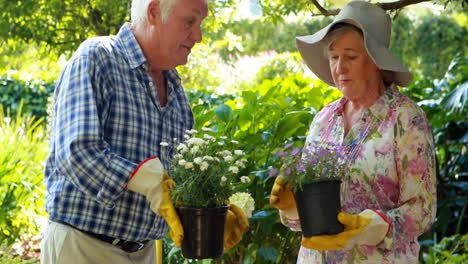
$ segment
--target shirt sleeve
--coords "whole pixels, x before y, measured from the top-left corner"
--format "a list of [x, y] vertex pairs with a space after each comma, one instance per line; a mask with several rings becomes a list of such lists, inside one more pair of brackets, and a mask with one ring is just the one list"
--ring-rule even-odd
[[279, 210], [280, 219], [282, 224], [287, 227], [292, 231], [294, 231], [298, 232], [302, 231], [301, 227], [300, 220], [299, 218], [292, 218], [287, 216], [280, 211]]
[[109, 207], [113, 206], [113, 201], [117, 199], [122, 192], [131, 172], [135, 169], [137, 165], [124, 158], [113, 153], [110, 144], [106, 142], [103, 128], [106, 111], [106, 100], [111, 100], [111, 96], [106, 93], [105, 85], [112, 86], [105, 78], [104, 69], [100, 69], [98, 63], [90, 55], [75, 56], [64, 69], [57, 83], [54, 105], [54, 132], [56, 136], [54, 144], [57, 148], [55, 159], [57, 170], [83, 192], [94, 197], [98, 201]]
[[397, 247], [405, 242], [412, 241], [429, 229], [435, 219], [436, 213], [436, 179], [435, 156], [434, 144], [430, 127], [424, 113], [418, 106], [412, 107], [403, 108], [399, 111], [397, 123], [395, 127], [395, 140], [396, 148], [395, 159], [399, 184], [399, 194], [398, 207], [386, 212], [386, 216], [391, 222], [393, 226], [391, 231], [384, 240], [382, 244], [384, 248]]

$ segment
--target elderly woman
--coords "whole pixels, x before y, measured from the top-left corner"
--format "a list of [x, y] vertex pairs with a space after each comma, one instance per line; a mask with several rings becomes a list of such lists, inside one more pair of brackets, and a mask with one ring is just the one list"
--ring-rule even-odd
[[[406, 86], [412, 81], [412, 74], [388, 51], [391, 28], [391, 18], [379, 7], [368, 2], [354, 1], [345, 6], [330, 25], [312, 35], [297, 38], [297, 46], [308, 67], [323, 81], [341, 90], [343, 97], [327, 106], [318, 113], [311, 124], [306, 144], [312, 141], [340, 142], [347, 147], [351, 162], [349, 177], [344, 180], [341, 186], [341, 198], [342, 212], [338, 214], [338, 219], [346, 228], [339, 234], [303, 237], [297, 263], [418, 263], [419, 246], [417, 238], [429, 228], [435, 219], [436, 203], [435, 164], [433, 138], [424, 112], [410, 99], [399, 92], [396, 85]], [[290, 190], [281, 178], [277, 178], [273, 187], [270, 203], [279, 210], [283, 224], [294, 230], [300, 230], [294, 199]]]

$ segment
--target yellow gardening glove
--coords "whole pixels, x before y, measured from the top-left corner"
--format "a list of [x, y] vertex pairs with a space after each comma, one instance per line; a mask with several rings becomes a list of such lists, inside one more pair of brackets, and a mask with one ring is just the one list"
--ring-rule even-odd
[[183, 238], [183, 231], [181, 223], [170, 198], [170, 190], [175, 186], [175, 182], [171, 179], [170, 179], [161, 162], [157, 157], [152, 157], [140, 163], [132, 174], [127, 185], [127, 189], [142, 194], [149, 200], [151, 209], [154, 213], [163, 216], [171, 229], [170, 234], [176, 246], [180, 248]]
[[240, 241], [243, 234], [248, 231], [249, 227], [249, 223], [246, 215], [244, 211], [235, 204], [231, 203], [227, 212], [227, 215], [225, 229], [225, 241], [224, 246], [226, 250], [228, 250], [235, 246]]
[[338, 221], [344, 225], [344, 231], [334, 235], [322, 235], [307, 237], [303, 237], [301, 244], [304, 247], [317, 250], [334, 250], [349, 249], [357, 245], [366, 245], [373, 246], [379, 244], [384, 238], [389, 231], [390, 224], [385, 218], [384, 216], [372, 210], [367, 209], [357, 215], [354, 215], [342, 212], [338, 213]]
[[162, 189], [163, 189], [161, 205], [159, 210], [159, 214], [164, 217], [170, 228], [170, 235], [176, 246], [177, 247], [181, 247], [182, 242], [184, 234], [183, 232], [183, 228], [177, 213], [172, 203], [171, 198], [171, 192], [170, 194], [171, 189], [175, 187], [176, 183], [169, 177], [164, 170], [164, 176], [162, 184]]
[[271, 192], [270, 201], [270, 205], [278, 209], [287, 216], [297, 217], [297, 208], [294, 196], [289, 185], [285, 182], [283, 178], [277, 177], [272, 188]]

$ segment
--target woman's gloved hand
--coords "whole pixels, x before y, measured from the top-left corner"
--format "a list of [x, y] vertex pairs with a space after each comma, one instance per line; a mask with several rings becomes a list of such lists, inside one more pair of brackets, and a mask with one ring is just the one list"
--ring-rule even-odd
[[226, 250], [228, 250], [235, 246], [240, 241], [243, 234], [248, 231], [249, 227], [249, 223], [246, 215], [244, 211], [235, 204], [231, 203], [228, 210], [225, 228], [225, 242], [224, 246]]
[[172, 203], [170, 195], [170, 191], [176, 184], [168, 175], [159, 159], [156, 157], [152, 157], [139, 164], [133, 173], [127, 185], [127, 189], [142, 194], [149, 200], [151, 209], [155, 213], [162, 216], [166, 221], [171, 229], [170, 234], [172, 239], [177, 247], [181, 246], [183, 238], [183, 228], [177, 213]]
[[284, 179], [278, 176], [275, 180], [274, 184], [271, 191], [270, 201], [270, 205], [280, 210], [289, 210], [295, 208], [296, 208], [296, 204], [295, 199], [290, 187], [284, 180]]
[[333, 235], [322, 235], [307, 237], [303, 237], [301, 244], [304, 247], [317, 250], [334, 250], [349, 249], [357, 245], [369, 245], [371, 246], [379, 244], [390, 230], [391, 225], [383, 215], [373, 210], [367, 209], [357, 215], [340, 212], [338, 215], [338, 221], [342, 223], [345, 227], [343, 232]]

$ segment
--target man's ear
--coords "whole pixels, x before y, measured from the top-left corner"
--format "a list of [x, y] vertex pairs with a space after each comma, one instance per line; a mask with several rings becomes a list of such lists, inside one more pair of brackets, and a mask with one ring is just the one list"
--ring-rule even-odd
[[147, 16], [147, 20], [149, 24], [155, 24], [160, 23], [161, 19], [160, 5], [160, 1], [158, 0], [154, 0], [149, 3], [148, 6], [146, 14]]

